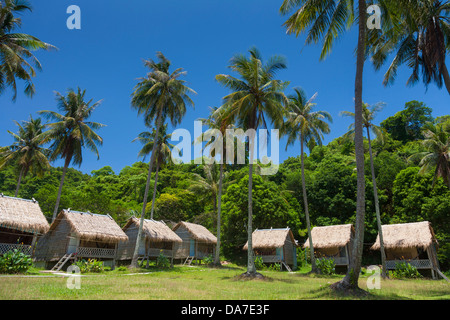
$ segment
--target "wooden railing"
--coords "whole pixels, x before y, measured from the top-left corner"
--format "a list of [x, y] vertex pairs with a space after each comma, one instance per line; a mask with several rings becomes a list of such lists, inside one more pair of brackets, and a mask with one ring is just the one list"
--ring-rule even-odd
[[264, 263], [280, 263], [281, 261], [281, 257], [277, 255], [261, 255], [262, 259]]
[[114, 258], [116, 253], [115, 249], [98, 248], [82, 247], [78, 247], [77, 251], [76, 252], [76, 257], [91, 258]]
[[412, 266], [416, 267], [418, 269], [431, 269], [433, 268], [430, 260], [426, 259], [421, 259], [423, 260], [387, 260], [386, 263], [386, 268], [389, 269], [395, 269], [397, 264], [404, 263], [406, 262]]
[[0, 255], [2, 255], [8, 252], [9, 251], [16, 249], [24, 253], [24, 254], [31, 255], [32, 253], [32, 249], [31, 245], [16, 244], [12, 244], [0, 243]]

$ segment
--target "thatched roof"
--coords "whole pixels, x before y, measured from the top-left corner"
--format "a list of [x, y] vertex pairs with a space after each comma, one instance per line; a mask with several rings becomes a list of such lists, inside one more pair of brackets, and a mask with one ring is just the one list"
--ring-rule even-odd
[[[404, 249], [405, 248], [419, 247], [425, 249], [431, 245], [433, 241], [437, 242], [430, 222], [426, 221], [421, 222], [409, 223], [402, 224], [382, 225], [384, 247], [387, 249], [400, 248]], [[376, 250], [380, 249], [379, 235], [378, 235], [375, 243], [371, 248], [372, 250]]]
[[[143, 233], [146, 237], [152, 241], [159, 242], [182, 242], [182, 239], [174, 232], [162, 221], [149, 220], [145, 219], [143, 227]], [[140, 219], [135, 217], [131, 217], [123, 228], [124, 232], [129, 228], [139, 228], [140, 224]]]
[[41, 210], [37, 201], [33, 200], [27, 200], [0, 195], [0, 226], [12, 229], [33, 233], [46, 233], [49, 229], [49, 224]]
[[[352, 237], [352, 233], [354, 232], [354, 228], [350, 223], [345, 225], [340, 225], [326, 226], [314, 227], [311, 231], [311, 235], [313, 242], [313, 247], [316, 249], [323, 249], [330, 248], [343, 247], [349, 243]], [[307, 247], [309, 248], [309, 237], [305, 242], [303, 246], [304, 248]]]
[[217, 243], [217, 239], [208, 229], [201, 225], [187, 222], [180, 221], [177, 225], [173, 226], [175, 227], [171, 230], [176, 231], [179, 227], [183, 226], [187, 229], [191, 236], [196, 240], [200, 242], [207, 243], [215, 244]]
[[50, 229], [53, 230], [57, 227], [62, 220], [66, 220], [72, 228], [72, 231], [83, 240], [109, 242], [115, 242], [128, 240], [127, 236], [113, 218], [108, 215], [104, 215], [74, 211], [70, 210], [62, 210], [52, 224]]
[[[288, 227], [283, 229], [256, 229], [252, 234], [252, 245], [253, 249], [276, 248], [283, 247], [285, 243], [287, 236], [289, 239], [293, 244], [293, 245], [298, 246], [296, 240], [295, 240], [291, 230]], [[248, 242], [244, 245], [243, 249], [246, 250], [248, 249]]]

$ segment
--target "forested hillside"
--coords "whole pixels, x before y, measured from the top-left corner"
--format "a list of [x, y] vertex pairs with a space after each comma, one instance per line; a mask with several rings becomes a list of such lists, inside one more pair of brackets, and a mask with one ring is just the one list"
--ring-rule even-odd
[[[425, 106], [415, 103], [415, 108], [407, 108], [380, 124], [386, 131], [385, 140], [377, 139], [372, 141], [382, 223], [387, 224], [422, 221], [426, 220], [431, 222], [439, 242], [438, 256], [443, 270], [450, 269], [450, 189], [443, 177], [433, 167], [423, 170], [423, 158], [432, 152], [423, 135], [423, 127], [430, 122], [445, 128], [447, 135], [447, 149], [450, 126], [450, 115], [436, 119], [419, 113]], [[312, 226], [353, 223], [355, 217], [356, 197], [356, 177], [353, 141], [344, 137], [339, 137], [325, 146], [315, 146], [305, 158], [305, 172], [310, 214]], [[136, 162], [115, 173], [109, 166], [84, 174], [73, 168], [68, 169], [61, 197], [60, 207], [111, 215], [122, 226], [131, 215], [140, 216], [148, 168], [148, 163]], [[201, 223], [212, 231], [216, 231], [216, 203], [209, 187], [200, 188], [198, 181], [203, 178], [203, 186], [218, 182], [207, 179], [218, 175], [207, 175], [205, 170], [219, 170], [218, 166], [211, 168], [200, 165], [176, 165], [166, 162], [159, 172], [154, 219], [174, 222], [182, 220]], [[278, 173], [272, 176], [253, 176], [253, 228], [279, 228], [289, 226], [301, 244], [307, 237], [303, 204], [300, 165], [300, 156], [289, 158], [281, 164]], [[224, 193], [222, 199], [222, 247], [225, 258], [234, 258], [243, 254], [241, 249], [246, 241], [248, 166], [244, 165], [225, 166]], [[42, 177], [31, 172], [22, 179], [18, 197], [37, 200], [50, 221], [55, 204], [62, 168], [51, 167]], [[375, 241], [377, 230], [368, 146], [366, 139], [366, 206], [365, 253], [363, 263], [376, 263], [380, 252], [370, 252], [369, 247]], [[20, 172], [13, 163], [0, 170], [0, 192], [10, 196], [14, 196]], [[150, 192], [147, 207], [149, 213], [153, 198]]]

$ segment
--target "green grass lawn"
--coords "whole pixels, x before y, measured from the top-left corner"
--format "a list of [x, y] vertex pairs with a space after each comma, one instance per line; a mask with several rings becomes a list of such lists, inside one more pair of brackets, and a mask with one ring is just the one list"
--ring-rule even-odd
[[[244, 268], [233, 265], [217, 269], [198, 266], [191, 267], [175, 266], [172, 270], [164, 271], [151, 268], [147, 270], [138, 270], [147, 274], [130, 274], [126, 272], [112, 271], [97, 275], [87, 275], [81, 278], [81, 289], [67, 289], [67, 278], [40, 274], [35, 269], [30, 276], [0, 276], [0, 299], [23, 300], [55, 299], [60, 300], [102, 299], [115, 300], [142, 299], [185, 300], [261, 300], [338, 299], [351, 299], [355, 297], [344, 297], [331, 292], [329, 285], [340, 280], [343, 276], [320, 276], [307, 274], [307, 268], [293, 273], [273, 271], [261, 271], [268, 279], [251, 281], [237, 280], [236, 277], [244, 272]], [[384, 300], [389, 299], [450, 299], [450, 284], [442, 280], [438, 281], [423, 279], [418, 280], [381, 280], [381, 290], [370, 290], [370, 295], [364, 299]], [[360, 279], [360, 288], [367, 290], [367, 277], [363, 276]]]

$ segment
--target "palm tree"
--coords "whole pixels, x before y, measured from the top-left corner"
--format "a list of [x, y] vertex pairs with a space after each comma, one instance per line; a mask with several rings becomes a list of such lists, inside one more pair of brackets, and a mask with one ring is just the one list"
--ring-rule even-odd
[[[218, 197], [217, 222], [217, 240], [215, 258], [214, 265], [220, 265], [220, 256], [221, 234], [221, 204], [223, 188], [224, 169], [224, 165], [226, 162], [225, 156], [226, 154], [226, 145], [224, 142], [222, 150], [217, 150], [222, 153], [220, 154], [221, 158], [219, 173]], [[198, 120], [206, 124], [210, 129], [215, 130], [219, 130], [222, 135], [222, 139], [225, 135], [227, 129], [232, 129], [232, 124], [228, 123], [224, 117], [226, 113], [223, 109], [219, 110], [219, 108], [215, 107], [211, 108], [211, 112], [209, 118], [202, 118]], [[213, 144], [214, 140], [210, 140], [205, 144], [204, 148], [206, 148]], [[200, 142], [203, 142], [203, 137], [201, 137]], [[211, 155], [214, 157], [217, 155], [215, 153]]]
[[[355, 99], [355, 152], [357, 172], [357, 197], [355, 231], [355, 236], [351, 259], [347, 274], [342, 281], [332, 285], [332, 289], [348, 291], [358, 291], [358, 282], [361, 266], [364, 232], [365, 196], [364, 158], [362, 106], [363, 74], [366, 49], [366, 27], [367, 5], [365, 0], [339, 0], [321, 1], [313, 0], [284, 0], [280, 10], [281, 14], [285, 15], [294, 12], [284, 24], [287, 29], [287, 33], [298, 36], [309, 28], [306, 44], [318, 43], [323, 38], [322, 49], [320, 59], [324, 59], [331, 51], [334, 41], [358, 20], [358, 38], [356, 54]], [[357, 11], [354, 7], [357, 2]]]
[[75, 93], [71, 88], [65, 96], [56, 91], [57, 107], [61, 113], [46, 110], [40, 111], [38, 113], [55, 122], [46, 125], [50, 129], [44, 133], [44, 142], [51, 142], [50, 148], [51, 152], [50, 160], [53, 161], [59, 158], [64, 159], [64, 165], [53, 215], [52, 221], [54, 221], [58, 212], [63, 185], [68, 166], [72, 163], [80, 167], [83, 159], [82, 152], [84, 147], [96, 154], [99, 159], [98, 145], [102, 145], [103, 140], [95, 131], [105, 126], [105, 125], [95, 122], [87, 121], [92, 115], [95, 109], [100, 105], [100, 101], [91, 104], [93, 100], [85, 101], [86, 90], [82, 91], [79, 87]]
[[[372, 131], [378, 139], [384, 141], [385, 134], [382, 128], [373, 124], [374, 116], [386, 105], [381, 102], [371, 106], [365, 103], [363, 105], [363, 127], [366, 129], [369, 147], [370, 162], [371, 168], [373, 186], [374, 198], [377, 222], [380, 242], [380, 246], [382, 265], [382, 277], [385, 278], [386, 276], [386, 257], [384, 247], [383, 235], [381, 223], [381, 216], [380, 212], [378, 194], [375, 171], [374, 169], [373, 156], [371, 142], [370, 132]], [[345, 135], [348, 137], [354, 137], [354, 124], [350, 125], [348, 133]], [[340, 115], [349, 116], [354, 118], [354, 113], [346, 111], [342, 111]]]
[[287, 107], [287, 119], [282, 132], [288, 136], [286, 148], [290, 145], [292, 145], [298, 140], [300, 141], [302, 186], [303, 192], [303, 198], [309, 241], [312, 268], [312, 272], [317, 273], [318, 271], [315, 261], [313, 243], [311, 233], [311, 228], [306, 187], [304, 168], [304, 144], [311, 145], [322, 145], [323, 133], [327, 134], [331, 131], [326, 121], [332, 122], [332, 117], [327, 111], [313, 111], [315, 104], [313, 102], [317, 96], [316, 94], [308, 100], [303, 89], [299, 88], [294, 88], [295, 94], [288, 96], [289, 100]]
[[19, 167], [19, 176], [15, 194], [17, 198], [22, 178], [26, 176], [29, 171], [31, 171], [42, 177], [44, 172], [50, 168], [48, 157], [48, 149], [41, 147], [44, 143], [43, 136], [44, 125], [42, 123], [41, 118], [33, 119], [31, 115], [29, 121], [23, 121], [24, 126], [23, 126], [17, 122], [15, 122], [19, 129], [17, 134], [10, 131], [7, 132], [12, 135], [15, 141], [12, 145], [4, 149], [4, 151], [0, 151], [0, 169], [9, 163], [16, 163]]
[[[278, 56], [273, 56], [264, 64], [260, 52], [255, 48], [249, 49], [250, 57], [248, 58], [241, 54], [236, 55], [231, 59], [229, 68], [239, 75], [240, 79], [230, 75], [220, 74], [216, 76], [216, 80], [222, 85], [233, 92], [223, 98], [225, 104], [220, 109], [225, 111], [224, 119], [229, 123], [236, 121], [237, 126], [246, 130], [250, 129], [257, 130], [260, 126], [267, 127], [266, 117], [276, 124], [282, 123], [283, 111], [282, 105], [287, 104], [287, 98], [283, 92], [289, 83], [274, 79], [278, 70], [285, 69], [286, 65], [285, 58]], [[249, 167], [248, 206], [248, 262], [246, 275], [251, 276], [256, 275], [256, 269], [254, 263], [252, 244], [252, 183], [254, 151], [252, 147], [250, 148]], [[254, 137], [250, 135], [249, 140], [250, 147], [254, 145]]]
[[17, 87], [16, 78], [25, 81], [24, 93], [31, 98], [35, 92], [35, 88], [32, 82], [32, 78], [36, 76], [36, 70], [40, 71], [42, 68], [40, 63], [36, 57], [31, 52], [41, 49], [48, 50], [54, 48], [52, 45], [45, 43], [33, 36], [22, 33], [16, 33], [15, 30], [21, 27], [22, 21], [16, 16], [26, 11], [33, 11], [28, 1], [24, 0], [1, 0], [0, 5], [0, 94], [4, 92], [6, 88], [11, 87], [13, 91], [13, 96], [12, 100], [15, 101], [17, 96]]
[[[157, 184], [159, 171], [161, 165], [167, 161], [171, 156], [171, 151], [175, 146], [168, 141], [171, 139], [172, 134], [167, 134], [167, 124], [162, 126], [159, 135], [158, 144], [156, 152], [158, 156], [157, 157], [157, 164], [155, 176], [154, 188], [152, 204], [151, 213], [151, 219], [153, 219], [154, 207], [157, 188]], [[143, 158], [144, 162], [146, 156], [151, 153], [153, 149], [153, 145], [156, 140], [156, 131], [154, 128], [152, 132], [144, 132], [140, 133], [138, 137], [131, 142], [140, 141], [143, 145], [142, 149], [139, 151], [138, 156]]]
[[[162, 125], [168, 117], [174, 127], [180, 123], [186, 111], [186, 105], [195, 106], [188, 94], [196, 92], [188, 87], [185, 81], [180, 79], [186, 72], [179, 68], [170, 73], [169, 71], [171, 63], [161, 52], [157, 52], [158, 61], [148, 60], [144, 60], [144, 65], [150, 69], [150, 71], [145, 78], [141, 78], [132, 95], [131, 107], [138, 111], [139, 115], [144, 115], [146, 125], [156, 122], [156, 132], [159, 133]], [[153, 146], [144, 196], [139, 229], [132, 261], [130, 267], [136, 268], [137, 264], [139, 245], [139, 240], [141, 236], [145, 214], [152, 170], [156, 158], [157, 142]], [[160, 138], [158, 133], [157, 138]]]
[[424, 173], [428, 172], [434, 169], [433, 188], [437, 178], [441, 177], [450, 190], [450, 133], [444, 124], [439, 124], [427, 123], [422, 130], [425, 137], [422, 143], [428, 151], [415, 154], [409, 158], [421, 158], [420, 164], [421, 168], [419, 172]]
[[390, 10], [398, 17], [396, 23], [390, 24], [390, 28], [377, 36], [370, 39], [372, 60], [376, 69], [380, 69], [385, 63], [390, 55], [394, 52], [394, 57], [385, 75], [383, 85], [393, 84], [397, 74], [398, 67], [405, 64], [412, 69], [412, 73], [408, 80], [406, 85], [414, 85], [421, 77], [427, 87], [433, 81], [440, 89], [444, 83], [450, 95], [450, 76], [445, 62], [450, 43], [450, 27], [449, 23], [450, 1], [438, 0], [400, 0], [389, 3]]

